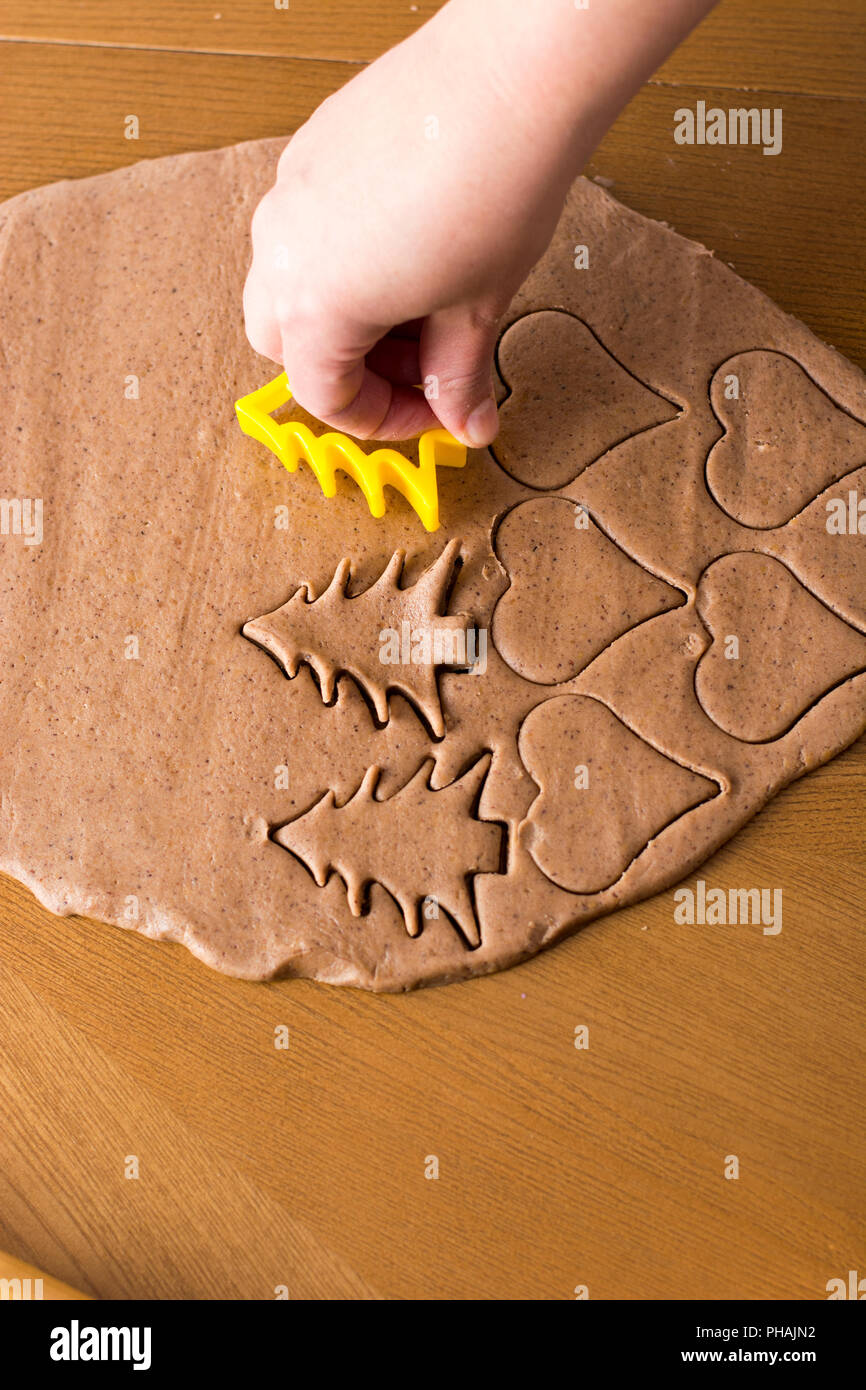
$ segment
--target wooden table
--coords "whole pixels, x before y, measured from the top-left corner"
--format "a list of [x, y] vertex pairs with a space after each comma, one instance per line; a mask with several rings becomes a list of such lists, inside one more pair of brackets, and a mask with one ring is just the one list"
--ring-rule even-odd
[[[534, 962], [492, 978], [403, 997], [377, 997], [295, 981], [258, 986], [213, 975], [183, 951], [82, 920], [53, 918], [11, 880], [0, 880], [0, 1114], [0, 1247], [97, 1297], [273, 1298], [279, 1285], [295, 1298], [571, 1299], [580, 1285], [594, 1298], [824, 1298], [827, 1280], [865, 1266], [863, 820], [865, 740], [784, 794], [700, 872], [714, 886], [782, 886], [785, 927], [775, 938], [750, 927], [677, 927], [670, 893], [601, 921]], [[865, 368], [863, 245], [866, 15], [861, 0], [728, 0], [637, 96], [592, 161], [624, 202], [699, 239]], [[428, 0], [296, 0], [283, 12], [263, 0], [121, 3], [5, 0], [0, 21], [0, 198], [47, 181], [96, 173], [140, 158], [291, 131], [322, 98], [436, 9]], [[783, 108], [783, 153], [773, 159], [750, 147], [681, 147], [672, 142], [673, 111], [696, 103]], [[139, 116], [139, 142], [124, 139], [124, 116]], [[439, 1157], [439, 1180], [425, 1179], [428, 1155]], [[289, 1027], [289, 1049], [274, 1048], [278, 1026]], [[574, 1047], [578, 1026], [589, 1026], [589, 1048]], [[725, 1179], [730, 1154], [739, 1157], [739, 1179]], [[139, 1178], [124, 1177], [128, 1155], [138, 1157]]]

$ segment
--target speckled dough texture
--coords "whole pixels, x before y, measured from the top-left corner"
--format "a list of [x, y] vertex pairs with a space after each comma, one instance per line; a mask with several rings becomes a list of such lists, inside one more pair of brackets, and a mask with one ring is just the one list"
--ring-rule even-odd
[[[441, 530], [429, 536], [400, 496], [377, 522], [349, 479], [327, 503], [307, 467], [292, 475], [237, 427], [232, 403], [275, 373], [246, 343], [240, 310], [252, 209], [272, 179], [280, 141], [142, 163], [109, 175], [30, 191], [0, 207], [2, 533], [0, 560], [0, 864], [51, 908], [183, 943], [212, 968], [253, 979], [289, 974], [386, 991], [457, 979], [515, 964], [600, 916], [685, 878], [786, 784], [836, 754], [866, 727], [866, 579], [856, 500], [866, 496], [866, 396], [862, 374], [699, 246], [624, 208], [592, 182], [576, 182], [552, 246], [511, 305], [497, 355], [503, 427], [494, 447], [439, 475]], [[575, 267], [575, 244], [589, 246], [589, 268]]]

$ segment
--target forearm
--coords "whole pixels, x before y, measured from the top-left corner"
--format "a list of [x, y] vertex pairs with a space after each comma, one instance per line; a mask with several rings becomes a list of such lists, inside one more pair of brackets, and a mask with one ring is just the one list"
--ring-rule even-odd
[[458, 31], [483, 86], [496, 90], [504, 106], [509, 106], [520, 127], [542, 139], [545, 153], [564, 162], [567, 181], [573, 179], [625, 104], [682, 40], [714, 6], [718, 0], [590, 0], [586, 9], [578, 8], [572, 0], [449, 0], [430, 25], [442, 27], [443, 42], [448, 43]]
[[[589, 0], [585, 10], [568, 0], [451, 0], [427, 24], [360, 72], [315, 112], [282, 153], [276, 184], [260, 205], [253, 226], [254, 257], [245, 295], [248, 332], [256, 349], [284, 363], [297, 400], [316, 417], [359, 437], [404, 438], [438, 421], [466, 442], [480, 448], [496, 436], [496, 409], [491, 390], [491, 367], [499, 321], [518, 286], [550, 242], [568, 187], [626, 101], [709, 8], [713, 0]], [[413, 386], [430, 378], [437, 385], [436, 411]], [[284, 270], [274, 271], [276, 249], [291, 246]], [[417, 337], [398, 331], [415, 324]]]

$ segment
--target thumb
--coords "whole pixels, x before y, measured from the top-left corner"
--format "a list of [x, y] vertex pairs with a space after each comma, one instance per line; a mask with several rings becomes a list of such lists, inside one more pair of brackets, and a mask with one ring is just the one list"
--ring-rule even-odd
[[498, 334], [500, 316], [476, 306], [453, 307], [434, 312], [423, 322], [419, 346], [419, 358], [423, 384], [430, 405], [444, 427], [469, 447], [484, 447], [492, 442], [498, 430], [498, 419], [492, 384], [493, 354]]

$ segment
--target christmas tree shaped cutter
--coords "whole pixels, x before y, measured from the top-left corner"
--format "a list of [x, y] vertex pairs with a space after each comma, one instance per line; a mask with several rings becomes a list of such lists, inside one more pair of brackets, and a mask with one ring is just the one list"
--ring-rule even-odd
[[384, 486], [391, 486], [403, 495], [420, 518], [427, 531], [435, 531], [439, 525], [436, 466], [461, 468], [466, 464], [467, 448], [443, 428], [422, 432], [418, 442], [419, 461], [417, 465], [393, 448], [384, 447], [367, 454], [347, 435], [332, 431], [318, 437], [300, 421], [277, 422], [272, 413], [293, 398], [286, 374], [282, 373], [259, 389], [238, 400], [235, 407], [241, 429], [273, 452], [289, 472], [294, 472], [303, 460], [312, 468], [326, 498], [336, 495], [336, 473], [341, 470], [354, 480], [364, 495], [373, 518], [382, 518], [386, 509]]

